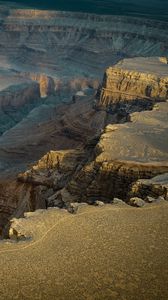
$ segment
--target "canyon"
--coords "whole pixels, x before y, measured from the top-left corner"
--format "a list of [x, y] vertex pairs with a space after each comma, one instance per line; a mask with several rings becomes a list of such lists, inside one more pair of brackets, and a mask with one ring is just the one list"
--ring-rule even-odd
[[[49, 299], [55, 299], [56, 295], [61, 299], [120, 299], [151, 299], [166, 299], [168, 293], [163, 286], [162, 278], [167, 278], [163, 265], [167, 265], [166, 254], [162, 259], [161, 252], [167, 248], [166, 231], [168, 207], [168, 80], [168, 22], [122, 16], [99, 15], [77, 12], [50, 11], [21, 8], [12, 4], [5, 5], [0, 2], [0, 237], [0, 252], [8, 267], [12, 270], [10, 279], [11, 295], [6, 290], [5, 278], [1, 278], [3, 289], [0, 299]], [[47, 283], [47, 294], [40, 292], [31, 279], [28, 286], [33, 288], [28, 290], [23, 282], [24, 289], [19, 290], [13, 277], [16, 268], [16, 277], [20, 278], [17, 261], [24, 262], [29, 275], [36, 259], [40, 262], [41, 257], [47, 262], [42, 271], [46, 277], [41, 279], [42, 285]], [[134, 250], [137, 246], [139, 258], [144, 252], [148, 261], [152, 258], [149, 274], [145, 280], [150, 289], [143, 289], [142, 280], [147, 273], [146, 260], [139, 260], [136, 271], [124, 264], [124, 272], [115, 284], [113, 291], [106, 287], [113, 276], [105, 270], [104, 256], [113, 249], [114, 260], [108, 262], [116, 274], [120, 274], [121, 265], [117, 257], [118, 252], [123, 262], [128, 258], [128, 264], [134, 266], [138, 262]], [[70, 277], [74, 265], [78, 274], [82, 272], [77, 264], [80, 260], [80, 267], [86, 265], [88, 291], [84, 290], [78, 281], [75, 274]], [[61, 261], [58, 270], [54, 268], [51, 276], [48, 271], [56, 261]], [[57, 290], [52, 291], [52, 280], [58, 281]], [[99, 282], [102, 291], [97, 295], [95, 282]], [[93, 270], [90, 274], [86, 259], [90, 259]], [[91, 276], [95, 279], [92, 288], [89, 284]], [[64, 278], [59, 272], [65, 273], [64, 267], [69, 270]], [[24, 251], [31, 258], [31, 262], [25, 259]], [[69, 288], [67, 282], [74, 287], [74, 279], [78, 288]], [[132, 285], [126, 285], [126, 278], [132, 281]], [[128, 274], [129, 270], [135, 275], [134, 279]], [[7, 259], [12, 256], [13, 266]], [[159, 258], [154, 266], [154, 256]], [[143, 247], [139, 238], [143, 235]], [[61, 290], [60, 283], [61, 279], [64, 285]], [[143, 292], [139, 298], [139, 287]], [[94, 270], [93, 261], [98, 263]], [[132, 254], [132, 259], [128, 257], [128, 252]], [[45, 248], [49, 253], [46, 259]], [[163, 270], [161, 278], [159, 269]], [[158, 238], [161, 244], [155, 243]], [[116, 260], [120, 266], [114, 265]], [[36, 256], [31, 255], [31, 249]], [[100, 271], [105, 275], [100, 277]], [[0, 264], [5, 272], [3, 263]]]

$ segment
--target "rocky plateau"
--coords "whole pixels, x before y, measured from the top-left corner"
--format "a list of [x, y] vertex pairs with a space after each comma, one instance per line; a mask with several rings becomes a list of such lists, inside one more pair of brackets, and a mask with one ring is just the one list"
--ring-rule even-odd
[[134, 197], [133, 187], [139, 179], [148, 179], [167, 172], [167, 145], [166, 141], [167, 131], [168, 66], [167, 23], [163, 22], [121, 16], [106, 16], [90, 14], [68, 12], [21, 9], [0, 5], [0, 12], [0, 125], [0, 176], [1, 180], [0, 199], [1, 228], [8, 231], [9, 221], [12, 217], [21, 217], [25, 211], [30, 211], [51, 206], [66, 208], [73, 202], [86, 202], [93, 204], [97, 201], [111, 202], [116, 196], [128, 203], [132, 194]]
[[[0, 263], [4, 276], [1, 276], [2, 288], [0, 299], [77, 299], [166, 300], [168, 294], [163, 286], [167, 277], [165, 267], [168, 261], [165, 254], [162, 259], [161, 253], [167, 251], [168, 177], [168, 22], [122, 16], [110, 16], [76, 12], [27, 9], [9, 3], [5, 5], [0, 2], [0, 236], [2, 240], [0, 244], [0, 253], [4, 263]], [[9, 270], [10, 284], [10, 293], [6, 287], [6, 275]], [[21, 279], [19, 273], [20, 265], [26, 266]], [[34, 276], [40, 284], [34, 285]], [[15, 279], [22, 283], [22, 290]]]

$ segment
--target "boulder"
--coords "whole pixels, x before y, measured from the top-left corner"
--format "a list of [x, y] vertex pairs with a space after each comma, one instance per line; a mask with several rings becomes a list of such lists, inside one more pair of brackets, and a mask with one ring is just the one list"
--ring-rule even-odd
[[111, 203], [113, 204], [126, 205], [126, 203], [122, 200], [118, 198], [114, 198]]
[[150, 196], [147, 196], [145, 200], [146, 202], [151, 203], [158, 201], [157, 200], [157, 199]]
[[68, 210], [69, 213], [76, 214], [78, 212], [79, 212], [80, 209], [85, 206], [89, 204], [85, 203], [82, 203], [72, 202], [74, 203], [70, 203], [67, 210]]
[[95, 206], [101, 207], [105, 205], [103, 201], [97, 201], [99, 200], [95, 201]]
[[138, 207], [143, 207], [145, 205], [145, 201], [142, 199], [137, 197], [133, 197], [135, 198], [131, 198], [129, 201], [129, 203], [131, 206]]

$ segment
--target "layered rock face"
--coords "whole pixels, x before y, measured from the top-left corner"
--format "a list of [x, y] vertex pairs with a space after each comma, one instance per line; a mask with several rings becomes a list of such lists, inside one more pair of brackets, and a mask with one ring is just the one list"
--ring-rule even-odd
[[5, 107], [9, 107], [12, 106], [16, 108], [25, 104], [32, 100], [38, 99], [40, 96], [39, 89], [39, 85], [34, 82], [30, 82], [32, 83], [28, 83], [18, 84], [14, 86], [9, 86], [11, 87], [0, 92], [0, 106], [1, 110], [5, 109]]
[[25, 78], [31, 79], [31, 80], [39, 83], [40, 87], [40, 96], [43, 98], [48, 96], [56, 94], [55, 93], [55, 83], [52, 77], [48, 76], [44, 74], [36, 73], [32, 73], [20, 72], [20, 75]]
[[[15, 241], [1, 242], [0, 253], [2, 258], [2, 290], [0, 298], [5, 299], [21, 298], [68, 299], [88, 299], [92, 298], [99, 299], [125, 298], [139, 300], [140, 292], [143, 300], [167, 299], [167, 291], [165, 287], [167, 276], [165, 269], [167, 262], [165, 241], [168, 207], [168, 156], [168, 103], [167, 24], [163, 23], [123, 17], [100, 16], [85, 14], [28, 10], [12, 10], [2, 8], [0, 12], [0, 72], [1, 76], [0, 113], [0, 236], [10, 238]], [[107, 70], [101, 89], [97, 92], [100, 77], [107, 65], [111, 65], [122, 57], [154, 55], [158, 55], [162, 58], [136, 58], [124, 60]], [[146, 206], [142, 211], [129, 205], [140, 207]], [[20, 271], [24, 264], [24, 271]]]
[[[7, 107], [0, 112], [3, 116], [0, 120], [1, 129], [0, 144], [0, 176], [4, 189], [1, 193], [2, 213], [5, 222], [13, 215], [22, 215], [24, 211], [52, 205], [66, 206], [73, 201], [81, 201], [94, 202], [99, 197], [107, 202], [115, 196], [126, 197], [129, 190], [128, 186], [138, 179], [143, 177], [147, 178], [167, 171], [167, 165], [143, 169], [138, 161], [137, 172], [126, 162], [120, 169], [120, 161], [129, 159], [124, 159], [124, 154], [114, 159], [112, 153], [118, 153], [118, 145], [114, 151], [110, 144], [117, 138], [108, 124], [123, 123], [133, 118], [130, 113], [143, 110], [152, 107], [155, 101], [165, 100], [167, 96], [167, 66], [166, 59], [168, 55], [167, 38], [167, 23], [113, 16], [100, 16], [78, 13], [9, 9], [0, 9], [1, 22], [0, 39], [0, 75], [4, 76], [4, 71], [12, 74], [8, 83], [3, 83], [2, 92], [7, 88], [12, 92], [5, 101]], [[130, 61], [124, 60], [113, 69], [109, 82], [104, 80], [103, 86], [107, 83], [108, 87], [112, 89], [115, 95], [108, 94], [107, 90], [102, 91], [99, 102], [95, 97], [104, 69], [108, 66], [117, 62], [122, 58], [140, 56], [161, 56], [161, 60], [154, 58], [148, 61], [144, 58]], [[32, 168], [32, 164], [43, 156], [45, 162], [47, 153], [56, 161], [53, 166], [44, 163], [44, 168]], [[158, 150], [155, 144], [149, 148], [153, 161], [168, 159], [163, 150]], [[24, 206], [18, 210], [20, 203], [19, 191], [25, 188], [29, 190]], [[109, 150], [108, 154], [103, 150], [102, 141], [106, 133], [111, 131], [111, 138], [105, 137]], [[10, 182], [12, 186], [8, 203], [5, 196], [5, 190], [9, 189], [5, 179], [12, 177]], [[119, 103], [119, 107], [111, 107], [111, 101]], [[19, 182], [12, 180], [20, 171]], [[15, 97], [16, 89], [19, 93], [23, 90], [22, 96]], [[100, 151], [108, 158], [101, 160]], [[136, 156], [137, 161], [140, 153], [135, 149]], [[17, 89], [16, 78], [21, 85]], [[141, 136], [145, 136], [145, 124]], [[126, 190], [120, 192], [123, 183]], [[27, 169], [31, 169], [27, 174], [22, 172]], [[123, 97], [123, 93], [128, 93], [129, 97]], [[135, 129], [134, 138], [139, 131]], [[123, 132], [117, 129], [119, 135]], [[13, 194], [17, 195], [13, 201]], [[26, 86], [27, 92], [22, 88]], [[134, 126], [128, 130], [133, 131]], [[135, 164], [131, 160], [131, 166]], [[65, 168], [65, 162], [69, 168]], [[116, 96], [118, 90], [120, 95]], [[95, 147], [100, 139], [99, 145]]]
[[160, 58], [136, 58], [131, 60], [129, 59], [125, 59], [113, 67], [109, 67], [105, 73], [103, 83], [100, 89], [99, 94], [100, 99], [97, 106], [100, 108], [109, 109], [113, 109], [114, 105], [124, 102], [137, 101], [147, 102], [152, 101], [165, 101], [168, 97], [168, 79], [166, 58]]
[[[90, 77], [95, 76], [100, 77], [103, 69], [123, 57], [132, 56], [167, 56], [167, 23], [154, 21], [115, 16], [100, 16], [87, 14], [66, 12], [54, 12], [35, 10], [11, 9], [5, 11], [1, 10], [1, 31], [0, 33], [1, 47], [0, 53], [7, 58], [7, 63], [18, 69], [26, 69], [30, 71], [35, 70], [57, 77], [63, 76], [64, 78], [86, 74]], [[83, 58], [81, 62], [81, 53]]]
[[[20, 76], [20, 80], [27, 81], [27, 79], [35, 80], [40, 86], [40, 97], [48, 96], [46, 100], [38, 101], [35, 105], [27, 107], [22, 106], [18, 110], [19, 118], [15, 117], [18, 122], [14, 122], [3, 116], [2, 133], [8, 130], [4, 136], [0, 138], [1, 168], [7, 169], [10, 164], [13, 169], [12, 163], [11, 154], [15, 153], [15, 161], [19, 161], [21, 153], [25, 161], [30, 162], [29, 155], [33, 161], [52, 149], [59, 150], [63, 144], [65, 148], [69, 146], [69, 139], [67, 144], [59, 141], [55, 142], [53, 136], [56, 128], [55, 119], [57, 108], [60, 103], [70, 102], [76, 93], [87, 95], [86, 89], [90, 89], [93, 96], [94, 95], [105, 68], [124, 57], [141, 55], [145, 56], [149, 55], [151, 56], [158, 55], [163, 57], [168, 55], [167, 41], [167, 23], [116, 16], [100, 16], [87, 14], [66, 12], [57, 12], [23, 9], [14, 9], [8, 6], [0, 8], [1, 21], [0, 40], [0, 64], [1, 72], [12, 69], [16, 76]], [[30, 134], [26, 141], [25, 136], [27, 137], [26, 131]], [[11, 104], [7, 109], [8, 111], [12, 110]], [[127, 116], [123, 115], [123, 120], [127, 119]], [[58, 115], [63, 113], [58, 111]], [[60, 126], [57, 124], [59, 132]]]
[[156, 198], [160, 196], [164, 196], [165, 199], [168, 200], [168, 173], [164, 173], [163, 175], [159, 175], [150, 179], [143, 179], [139, 180], [132, 184], [130, 194], [131, 195], [140, 197], [144, 199], [148, 196]]
[[[133, 113], [131, 116], [131, 122], [117, 125], [108, 125], [105, 129], [98, 142], [94, 141], [87, 144], [83, 151], [53, 152], [44, 157], [41, 161], [29, 171], [19, 176], [19, 181], [32, 185], [32, 189], [39, 187], [38, 194], [38, 198], [41, 198], [41, 202], [46, 201], [46, 206], [68, 207], [71, 202], [87, 202], [92, 204], [99, 200], [106, 202], [110, 202], [116, 197], [128, 202], [132, 196], [141, 196], [143, 192], [141, 181], [136, 181], [140, 179], [149, 179], [154, 177], [159, 174], [165, 174], [168, 170], [168, 151], [166, 138], [168, 129], [167, 124], [168, 102], [156, 105], [153, 110], [139, 113]], [[167, 200], [167, 192], [161, 183], [160, 187], [155, 195], [151, 193], [151, 188], [147, 187], [143, 199], [148, 195], [157, 197], [162, 196]], [[154, 186], [152, 190], [158, 190]]]
[[[67, 186], [68, 191], [73, 195], [75, 200], [88, 201], [93, 204], [96, 200], [101, 200], [108, 202], [115, 197], [118, 197], [122, 199], [129, 200], [132, 183], [141, 178], [151, 178], [157, 175], [166, 173], [168, 169], [168, 157], [167, 138], [167, 116], [168, 104], [164, 103], [159, 105], [158, 110], [154, 110], [149, 112], [134, 113], [131, 117], [131, 123], [116, 125], [110, 125], [106, 127], [104, 134], [101, 135], [100, 140], [95, 149], [95, 158], [90, 162], [89, 162], [78, 172], [74, 176]], [[162, 195], [165, 195], [163, 188], [162, 190]]]
[[8, 71], [0, 71], [0, 77], [1, 81], [0, 86], [0, 135], [14, 126], [22, 120], [35, 106], [39, 105], [40, 99], [40, 88], [38, 83], [34, 81], [24, 78], [20, 76], [14, 72]]
[[[2, 140], [1, 152], [4, 158], [2, 169], [11, 171], [10, 163], [10, 159], [16, 158], [15, 167], [16, 169], [25, 163], [24, 153], [29, 152], [25, 161], [31, 161], [33, 155], [36, 148], [36, 157], [43, 153], [44, 149], [53, 150], [49, 152], [34, 166], [28, 171], [19, 175], [18, 179], [19, 193], [15, 195], [15, 206], [11, 211], [7, 211], [3, 216], [6, 220], [13, 216], [24, 213], [25, 209], [30, 210], [37, 208], [44, 208], [49, 206], [68, 207], [71, 202], [87, 202], [92, 204], [99, 200], [106, 202], [110, 202], [116, 197], [120, 198], [127, 202], [131, 196], [138, 196], [133, 187], [139, 179], [149, 179], [160, 174], [168, 173], [168, 152], [166, 140], [167, 134], [167, 124], [168, 102], [159, 103], [154, 106], [152, 111], [138, 112], [131, 113], [131, 111], [142, 110], [142, 108], [138, 101], [132, 101], [132, 106], [128, 108], [127, 100], [120, 101], [120, 109], [108, 112], [96, 108], [99, 100], [95, 102], [94, 96], [88, 96], [81, 92], [75, 95], [71, 104], [60, 106], [52, 118], [50, 122], [43, 123], [37, 126], [38, 118], [36, 123], [26, 122], [25, 126], [30, 129], [30, 135], [20, 139], [19, 136], [23, 126], [18, 126], [4, 135]], [[167, 65], [160, 63], [157, 59], [153, 59], [161, 68], [157, 68], [157, 74], [145, 74], [146, 82], [146, 88], [149, 84], [148, 79], [159, 74], [161, 78], [167, 78]], [[24, 199], [22, 208], [19, 208], [20, 204], [20, 190], [28, 191]], [[129, 122], [123, 121], [123, 116], [121, 113], [121, 107], [125, 113], [129, 115]], [[127, 86], [133, 87], [132, 82], [128, 73], [126, 73], [126, 80], [131, 83]], [[14, 152], [14, 148], [22, 150], [20, 158]], [[139, 69], [142, 70], [142, 61], [146, 62], [146, 60], [139, 59]], [[165, 197], [164, 189], [157, 195]], [[129, 64], [134, 65], [136, 59], [131, 59]], [[33, 135], [36, 142], [30, 146]], [[5, 146], [8, 145], [8, 154], [5, 153]], [[142, 92], [145, 90], [145, 81], [144, 79]], [[134, 82], [135, 91], [139, 84]], [[4, 196], [2, 195], [2, 203], [4, 203]], [[12, 204], [13, 198], [9, 197]], [[13, 138], [16, 140], [13, 146]], [[150, 193], [150, 188], [147, 193]]]
[[[24, 125], [27, 130], [27, 135], [23, 135], [22, 128], [23, 121], [14, 128], [7, 132], [1, 139], [2, 143], [0, 152], [3, 159], [1, 163], [1, 182], [4, 187], [3, 191], [0, 190], [1, 197], [2, 215], [5, 210], [4, 220], [8, 220], [17, 213], [19, 207], [19, 214], [21, 215], [26, 211], [33, 210], [39, 208], [46, 208], [48, 197], [53, 195], [57, 189], [63, 188], [77, 168], [82, 165], [82, 161], [86, 162], [91, 153], [93, 148], [97, 142], [97, 138], [106, 122], [106, 112], [98, 112], [93, 109], [93, 97], [86, 97], [82, 96], [82, 99], [76, 99], [73, 103], [62, 106], [53, 113], [52, 119], [44, 124], [38, 124], [38, 115], [36, 122], [32, 122], [32, 119], [26, 121]], [[19, 181], [14, 186], [12, 174], [18, 174], [21, 170], [25, 170], [25, 166], [28, 162], [32, 164], [32, 157], [37, 159], [49, 150], [49, 152], [31, 171], [19, 176]], [[21, 200], [26, 204], [20, 207], [20, 189], [28, 190], [29, 196]], [[5, 192], [12, 183], [13, 187], [19, 186], [19, 189], [12, 189], [11, 196], [10, 193], [6, 193], [8, 196], [8, 201], [6, 201]], [[17, 208], [14, 206], [12, 211], [7, 208], [13, 204], [13, 195], [15, 195], [15, 201]], [[46, 106], [44, 108], [44, 117], [47, 113]], [[56, 151], [50, 151], [50, 149], [59, 149]], [[84, 149], [86, 144], [89, 145]], [[8, 148], [6, 149], [6, 144]], [[7, 179], [12, 177], [12, 179]]]

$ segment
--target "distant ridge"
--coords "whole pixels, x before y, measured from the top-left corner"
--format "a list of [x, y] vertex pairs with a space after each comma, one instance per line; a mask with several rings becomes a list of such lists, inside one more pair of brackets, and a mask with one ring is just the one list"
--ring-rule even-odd
[[106, 0], [102, 1], [94, 0], [47, 0], [49, 1], [43, 0], [12, 0], [8, 2], [5, 0], [1, 0], [0, 3], [3, 3], [5, 5], [10, 5], [15, 6], [15, 4], [28, 7], [41, 9], [73, 11], [77, 11], [95, 13], [100, 14], [121, 15], [143, 17], [151, 19], [155, 19], [168, 22], [168, 2], [165, 0], [152, 0], [148, 1], [142, 0], [141, 1], [135, 0], [119, 0], [121, 1], [113, 0]]

